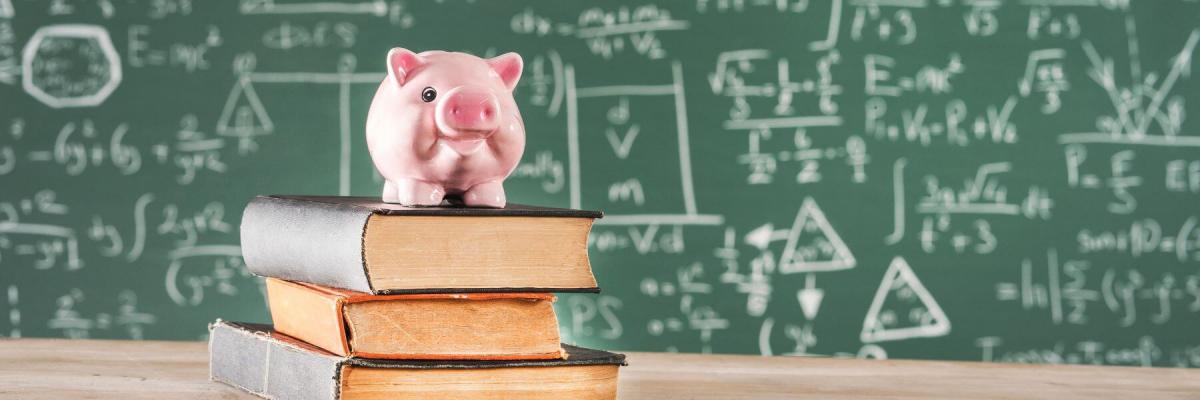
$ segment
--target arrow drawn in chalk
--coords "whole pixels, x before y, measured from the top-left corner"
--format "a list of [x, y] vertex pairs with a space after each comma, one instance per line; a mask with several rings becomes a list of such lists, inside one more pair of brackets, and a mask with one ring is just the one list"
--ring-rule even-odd
[[812, 272], [806, 275], [806, 283], [805, 288], [801, 289], [797, 292], [797, 297], [801, 307], [802, 312], [806, 319], [811, 320], [816, 317], [824, 295], [823, 289], [817, 288], [815, 284], [815, 276]]

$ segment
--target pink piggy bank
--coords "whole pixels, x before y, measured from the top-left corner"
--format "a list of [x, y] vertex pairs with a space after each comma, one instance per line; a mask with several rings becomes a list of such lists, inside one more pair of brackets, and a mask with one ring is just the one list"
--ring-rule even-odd
[[380, 84], [370, 107], [366, 125], [366, 140], [374, 164], [385, 180], [382, 201], [410, 206], [434, 206], [440, 204], [446, 195], [459, 195], [466, 206], [504, 208], [506, 199], [503, 182], [516, 166], [524, 151], [525, 139], [524, 126], [512, 93], [522, 72], [523, 62], [518, 54], [510, 52], [487, 60], [464, 53], [432, 51], [417, 54], [402, 48], [394, 48], [387, 55], [388, 77]]

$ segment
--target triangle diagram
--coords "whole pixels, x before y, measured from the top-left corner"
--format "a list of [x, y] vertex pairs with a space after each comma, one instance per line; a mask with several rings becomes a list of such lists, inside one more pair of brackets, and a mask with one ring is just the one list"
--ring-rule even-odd
[[935, 300], [923, 285], [903, 258], [897, 256], [886, 271], [865, 318], [860, 338], [863, 343], [870, 343], [924, 337], [933, 337], [944, 336], [950, 332], [950, 321]]
[[274, 129], [273, 124], [248, 78], [240, 78], [233, 88], [221, 112], [216, 129], [217, 133], [224, 136], [247, 137], [270, 134]]
[[780, 271], [786, 274], [806, 272], [842, 270], [852, 268], [857, 264], [845, 243], [831, 226], [822, 211], [811, 198], [806, 198], [803, 203], [788, 234], [787, 243], [780, 259]]

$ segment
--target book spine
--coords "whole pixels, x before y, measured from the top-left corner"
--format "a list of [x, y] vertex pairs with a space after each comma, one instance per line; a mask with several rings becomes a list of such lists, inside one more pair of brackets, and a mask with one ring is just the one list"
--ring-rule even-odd
[[249, 331], [219, 320], [212, 325], [210, 335], [210, 379], [228, 384], [267, 399], [334, 400], [339, 397], [339, 359], [286, 345], [260, 332]]
[[341, 356], [347, 356], [350, 352], [343, 313], [341, 297], [313, 289], [305, 285], [269, 278], [266, 283], [268, 305], [275, 330]]
[[363, 208], [271, 197], [258, 197], [250, 202], [243, 215], [241, 226], [241, 248], [247, 269], [257, 275], [364, 292], [372, 292], [364, 266], [363, 253], [363, 234], [371, 211]]

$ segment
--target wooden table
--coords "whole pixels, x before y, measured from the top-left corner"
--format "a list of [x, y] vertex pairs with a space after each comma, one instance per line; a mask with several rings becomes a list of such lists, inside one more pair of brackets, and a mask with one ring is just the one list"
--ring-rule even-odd
[[[1074, 366], [1041, 366], [955, 362], [876, 360], [650, 353], [629, 353], [629, 367], [622, 369], [619, 380], [621, 399], [713, 399], [786, 398], [855, 399], [878, 398], [905, 399], [1015, 399], [1038, 398], [1069, 399], [1195, 399], [1200, 398], [1200, 370], [1183, 369]], [[0, 398], [41, 399], [91, 398], [98, 399], [248, 399], [256, 398], [224, 385], [208, 381], [207, 344], [198, 342], [124, 341], [21, 339], [0, 341]]]

